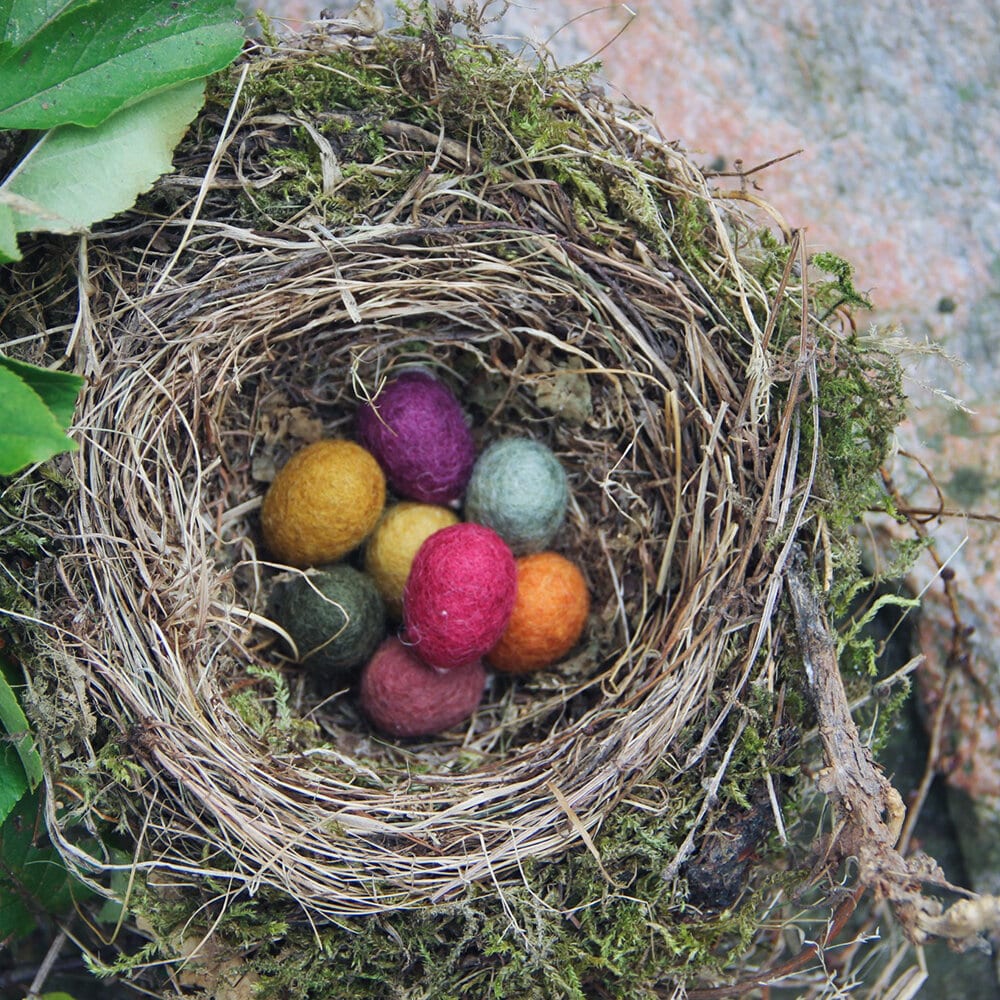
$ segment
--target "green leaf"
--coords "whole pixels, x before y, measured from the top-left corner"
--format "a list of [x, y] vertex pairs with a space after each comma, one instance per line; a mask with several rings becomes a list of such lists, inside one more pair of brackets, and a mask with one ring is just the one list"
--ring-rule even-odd
[[[91, 3], [64, 5], [26, 38], [0, 52], [0, 129], [46, 129], [68, 123], [93, 127], [123, 108], [175, 85], [203, 77], [229, 64], [239, 52], [244, 38], [233, 0], [95, 0]], [[5, 7], [10, 8], [13, 0], [0, 0], [0, 24]], [[16, 2], [19, 13], [30, 5]]]
[[63, 431], [52, 412], [37, 393], [18, 376], [4, 367], [0, 367], [0, 475], [10, 475], [29, 465], [43, 461], [63, 451], [73, 450], [78, 446]]
[[0, 673], [0, 725], [5, 735], [11, 739], [5, 744], [19, 759], [18, 769], [32, 791], [42, 782], [42, 763], [31, 736], [29, 724], [24, 714], [17, 696], [6, 675], [13, 672], [6, 660], [0, 659], [0, 665], [4, 668]]
[[75, 374], [38, 367], [0, 355], [0, 365], [17, 375], [38, 394], [54, 415], [61, 427], [65, 429], [72, 423], [76, 401], [85, 379]]
[[20, 259], [20, 254], [17, 243], [16, 232], [12, 210], [5, 203], [0, 203], [0, 263], [12, 262]]
[[36, 926], [36, 915], [45, 913], [62, 917], [71, 911], [75, 897], [88, 894], [86, 888], [69, 875], [58, 853], [51, 845], [46, 835], [40, 809], [40, 800], [37, 793], [22, 798], [0, 828], [0, 940], [19, 938], [29, 933]]
[[48, 21], [52, 20], [74, 8], [91, 4], [95, 0], [0, 0], [0, 38], [13, 44], [19, 44], [34, 33]]
[[23, 199], [34, 204], [12, 209], [18, 231], [46, 231], [63, 233], [80, 231], [133, 205], [138, 194], [150, 188], [158, 176], [172, 168], [172, 152], [203, 102], [204, 80], [194, 80], [167, 90], [115, 114], [97, 128], [89, 129], [68, 125], [47, 132], [0, 187], [0, 200], [5, 196]]
[[8, 743], [0, 743], [0, 824], [4, 821], [16, 804], [28, 789], [25, 773], [14, 746]]

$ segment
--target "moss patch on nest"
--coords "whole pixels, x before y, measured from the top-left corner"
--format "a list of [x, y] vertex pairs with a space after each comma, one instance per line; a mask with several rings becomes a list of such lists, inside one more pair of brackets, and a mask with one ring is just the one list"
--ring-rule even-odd
[[[266, 1000], [283, 998], [365, 1000], [375, 995], [452, 1000], [518, 995], [537, 1000], [587, 1000], [600, 995], [656, 998], [667, 985], [722, 973], [735, 954], [744, 958], [761, 931], [760, 916], [770, 894], [800, 882], [803, 873], [776, 868], [755, 877], [752, 890], [745, 885], [751, 863], [742, 857], [726, 870], [726, 860], [712, 852], [695, 860], [706, 867], [697, 905], [691, 902], [687, 876], [669, 878], [669, 868], [694, 817], [695, 790], [667, 804], [654, 774], [648, 784], [635, 790], [631, 808], [616, 809], [594, 841], [595, 853], [580, 849], [555, 862], [524, 861], [522, 885], [495, 893], [490, 886], [472, 887], [460, 899], [444, 904], [371, 916], [339, 925], [317, 927], [297, 920], [284, 899], [265, 892], [258, 898], [231, 897], [225, 879], [215, 878], [200, 899], [156, 888], [137, 892], [135, 902], [155, 943], [142, 954], [125, 958], [105, 971], [128, 973], [159, 957], [176, 958], [179, 933], [193, 941], [210, 932], [221, 940], [223, 952], [239, 957], [242, 974], [254, 977], [254, 995]], [[732, 819], [728, 837], [752, 828], [752, 836], [739, 844], [764, 870], [770, 858], [788, 858], [768, 832], [769, 823], [754, 823], [764, 809], [760, 767], [774, 747], [755, 731], [747, 737], [714, 813]], [[196, 954], [192, 965], [226, 995], [224, 982], [202, 971]], [[797, 768], [785, 749], [777, 755]]]

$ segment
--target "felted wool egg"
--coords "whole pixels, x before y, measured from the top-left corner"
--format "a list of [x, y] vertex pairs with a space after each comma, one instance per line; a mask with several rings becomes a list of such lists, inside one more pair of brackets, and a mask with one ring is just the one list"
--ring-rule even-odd
[[510, 620], [498, 643], [487, 654], [487, 662], [498, 670], [514, 673], [526, 672], [550, 666], [565, 656], [579, 640], [589, 615], [590, 599], [586, 582], [579, 568], [569, 560], [554, 552], [546, 551], [521, 557], [517, 561], [517, 593]]
[[289, 634], [297, 649], [300, 663], [321, 675], [329, 675], [347, 671], [366, 662], [385, 636], [386, 617], [384, 603], [373, 580], [367, 575], [344, 563], [301, 574], [289, 575], [276, 581], [268, 605], [269, 616]]
[[360, 699], [362, 709], [375, 726], [387, 733], [399, 737], [427, 736], [437, 734], [469, 718], [480, 703], [487, 673], [479, 659], [457, 669], [444, 671], [428, 666], [397, 638], [393, 637], [384, 641], [361, 672]]
[[384, 386], [373, 401], [360, 406], [357, 416], [357, 434], [359, 441], [375, 455], [385, 471], [390, 486], [400, 496], [432, 504], [445, 504], [459, 499], [464, 491], [475, 457], [473, 439], [460, 404], [447, 386], [428, 371], [415, 370], [405, 372]]
[[507, 624], [514, 604], [516, 584], [515, 560], [509, 548], [492, 529], [478, 524], [462, 523], [438, 530], [426, 539], [415, 556], [404, 591], [403, 604], [404, 640], [429, 665], [444, 669], [458, 668], [477, 660], [495, 645]]
[[301, 568], [335, 562], [360, 544], [373, 529], [384, 508], [386, 490], [385, 477], [375, 458], [361, 446], [351, 441], [327, 439], [315, 442], [297, 451], [276, 475], [264, 498], [261, 513], [261, 524], [265, 543], [272, 556], [284, 563]]
[[365, 569], [374, 581], [386, 603], [389, 613], [397, 619], [401, 617], [403, 592], [414, 557], [424, 540], [436, 531], [458, 522], [457, 514], [442, 506], [405, 501], [387, 508], [367, 543], [365, 551]]
[[513, 437], [496, 441], [484, 450], [476, 462], [466, 492], [465, 519], [486, 525], [494, 529], [518, 555], [543, 549], [551, 542], [564, 520], [569, 498], [568, 480], [565, 471], [551, 450], [543, 444], [525, 437]]

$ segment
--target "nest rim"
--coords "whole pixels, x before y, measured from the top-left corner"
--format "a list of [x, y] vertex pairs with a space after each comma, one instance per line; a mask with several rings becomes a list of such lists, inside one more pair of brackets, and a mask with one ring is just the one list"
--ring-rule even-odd
[[[566, 208], [548, 185], [531, 187], [541, 206], [534, 226], [501, 218], [450, 226], [452, 205], [428, 222], [400, 223], [398, 205], [356, 230], [325, 235], [311, 221], [268, 234], [181, 214], [158, 225], [145, 253], [157, 265], [91, 293], [71, 346], [88, 380], [76, 429], [84, 445], [72, 461], [82, 487], [74, 514], [77, 551], [62, 562], [80, 564], [70, 589], [80, 603], [53, 619], [55, 653], [87, 674], [84, 718], [100, 706], [114, 741], [143, 768], [132, 791], [157, 809], [144, 817], [134, 870], [276, 889], [316, 916], [333, 919], [447, 901], [475, 883], [500, 887], [518, 878], [524, 860], [560, 857], [576, 843], [598, 856], [593, 841], [609, 811], [658, 770], [704, 766], [720, 731], [755, 671], [773, 691], [774, 665], [764, 647], [777, 607], [778, 573], [804, 519], [817, 457], [802, 482], [797, 438], [798, 396], [793, 390], [776, 426], [767, 413], [775, 365], [768, 341], [776, 305], [735, 251], [731, 232], [751, 226], [714, 192], [682, 151], [637, 128], [631, 113], [597, 107], [577, 92], [578, 111], [616, 152], [632, 142], [669, 163], [660, 191], [682, 191], [708, 207], [713, 266], [730, 269], [746, 328], [710, 315], [699, 279], [637, 241], [631, 255], [606, 253], [554, 225]], [[642, 658], [659, 660], [660, 673], [634, 666], [634, 635], [614, 665], [582, 680], [580, 690], [601, 685], [606, 701], [532, 746], [470, 770], [413, 776], [413, 746], [399, 752], [398, 776], [417, 790], [387, 789], [368, 761], [322, 747], [374, 790], [317, 768], [318, 751], [275, 754], [221, 698], [207, 670], [229, 644], [250, 654], [261, 626], [263, 599], [241, 609], [223, 598], [234, 565], [217, 561], [225, 530], [241, 536], [251, 577], [279, 569], [257, 554], [249, 520], [261, 495], [218, 511], [206, 486], [231, 473], [222, 450], [203, 454], [206, 441], [231, 432], [217, 405], [267, 365], [247, 353], [259, 346], [262, 359], [312, 333], [329, 350], [323, 329], [338, 324], [342, 340], [373, 320], [377, 329], [416, 345], [454, 375], [451, 351], [485, 354], [482, 344], [501, 334], [580, 360], [588, 379], [632, 380], [643, 387], [632, 430], [662, 418], [657, 441], [664, 461], [661, 511], [670, 513], [658, 563], [644, 583], [671, 599], [646, 620]], [[567, 301], [585, 287], [590, 329], [575, 343], [527, 321], [512, 329], [495, 305], [498, 288], [513, 302], [526, 274], [504, 277], [512, 245], [538, 267], [535, 312], [560, 289]], [[479, 297], [419, 294], [414, 283], [444, 273], [460, 284], [456, 261], [481, 265]], [[429, 151], [412, 128], [396, 129], [400, 150], [422, 162], [457, 155], [437, 140]], [[91, 241], [83, 266], [90, 276], [107, 270], [118, 244]], [[663, 315], [684, 315], [672, 354], [649, 336]], [[796, 351], [779, 362], [803, 384], [812, 366], [805, 329]], [[340, 391], [364, 398], [366, 356], [355, 353]], [[249, 318], [279, 277], [286, 299], [266, 321]], [[413, 336], [415, 314], [450, 324], [448, 337]], [[65, 836], [61, 846], [87, 869], [112, 871]], [[673, 762], [681, 732], [700, 718], [702, 734]], [[394, 283], [385, 275], [408, 249], [413, 273]], [[725, 771], [725, 751], [701, 805], [699, 824]], [[670, 588], [664, 569], [681, 553], [680, 585]], [[148, 510], [117, 520], [116, 497], [128, 512], [142, 494]], [[386, 341], [365, 348], [379, 353], [372, 385], [384, 374]], [[642, 290], [654, 304], [648, 316], [623, 289]], [[167, 548], [175, 577], [155, 585]], [[220, 626], [222, 639], [204, 656], [205, 634]], [[195, 670], [180, 654], [181, 646], [202, 650]], [[116, 578], [123, 561], [130, 564], [131, 592]], [[176, 234], [176, 253], [164, 252], [155, 241]], [[206, 184], [220, 175], [217, 154], [204, 172]], [[735, 679], [725, 695], [714, 689], [720, 675]], [[92, 729], [83, 739], [92, 758], [99, 754]], [[78, 625], [85, 611], [101, 628], [90, 631]], [[596, 343], [619, 364], [595, 361]], [[474, 347], [454, 332], [477, 328]], [[174, 269], [184, 247], [196, 263]], [[213, 369], [203, 354], [208, 344], [218, 351]], [[749, 576], [757, 580], [754, 600], [745, 595]], [[690, 366], [680, 376], [673, 366], [682, 355]], [[189, 377], [187, 408], [179, 369]], [[219, 136], [218, 153], [238, 130]], [[384, 306], [395, 291], [397, 314]]]

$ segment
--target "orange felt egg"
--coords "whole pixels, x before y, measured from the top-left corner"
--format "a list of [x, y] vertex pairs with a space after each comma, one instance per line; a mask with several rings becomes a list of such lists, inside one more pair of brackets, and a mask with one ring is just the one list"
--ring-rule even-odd
[[580, 638], [589, 613], [590, 599], [585, 579], [575, 564], [555, 552], [547, 551], [517, 558], [517, 592], [513, 611], [506, 630], [486, 658], [490, 665], [504, 672], [522, 673], [550, 666], [568, 653]]

